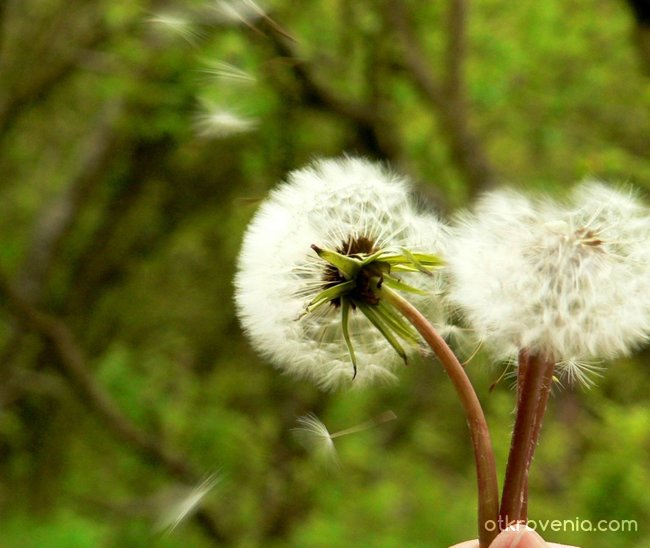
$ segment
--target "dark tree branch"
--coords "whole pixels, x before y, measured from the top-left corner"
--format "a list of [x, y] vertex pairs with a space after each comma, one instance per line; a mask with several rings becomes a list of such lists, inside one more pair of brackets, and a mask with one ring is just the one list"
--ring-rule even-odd
[[102, 180], [117, 147], [118, 140], [113, 127], [122, 110], [122, 104], [117, 101], [108, 105], [101, 114], [100, 122], [86, 143], [77, 173], [60, 196], [47, 205], [37, 221], [29, 248], [18, 278], [20, 294], [31, 302], [40, 302], [44, 284], [55, 261], [62, 244], [98, 183]]
[[299, 93], [302, 104], [322, 111], [334, 114], [346, 120], [355, 126], [357, 134], [366, 145], [368, 151], [374, 155], [395, 161], [399, 160], [400, 148], [392, 136], [390, 126], [381, 110], [368, 102], [355, 101], [341, 96], [328, 86], [319, 76], [313, 64], [303, 58], [296, 47], [296, 42], [274, 22], [268, 18], [260, 24], [260, 30], [269, 39], [276, 54], [288, 61], [293, 75], [299, 87]]
[[58, 398], [67, 393], [66, 387], [61, 380], [60, 376], [48, 373], [33, 371], [23, 368], [17, 368], [0, 383], [0, 408], [6, 408], [16, 401], [28, 394], [34, 394]]
[[633, 13], [635, 20], [635, 40], [639, 54], [645, 70], [646, 74], [650, 75], [650, 5], [647, 0], [626, 0]]
[[[61, 195], [45, 206], [36, 223], [29, 246], [18, 277], [16, 288], [22, 297], [32, 304], [40, 303], [47, 280], [63, 243], [69, 234], [74, 223], [83, 210], [96, 185], [103, 179], [103, 175], [112, 159], [118, 140], [112, 127], [122, 111], [121, 103], [116, 102], [108, 105], [100, 115], [100, 122], [93, 134], [89, 137], [77, 172]], [[15, 328], [0, 355], [0, 360], [7, 364], [21, 347], [24, 331]]]
[[474, 194], [492, 186], [496, 179], [495, 171], [482, 147], [480, 139], [470, 128], [462, 75], [462, 68], [465, 51], [464, 40], [466, 12], [465, 0], [453, 0], [449, 11], [450, 33], [447, 49], [447, 81], [441, 82], [430, 72], [430, 64], [417, 38], [412, 24], [401, 0], [387, 0], [384, 12], [387, 20], [398, 38], [403, 50], [404, 65], [415, 85], [425, 100], [430, 103], [435, 110], [443, 134], [446, 138], [452, 159], [466, 181], [470, 190]]
[[[85, 354], [71, 331], [63, 321], [37, 309], [15, 291], [4, 274], [0, 272], [0, 304], [7, 306], [16, 319], [27, 329], [39, 335], [52, 346], [57, 359], [53, 361], [71, 385], [83, 405], [92, 411], [108, 428], [113, 435], [129, 445], [147, 459], [159, 465], [174, 477], [190, 483], [196, 483], [201, 477], [183, 456], [160, 443], [157, 439], [142, 430], [129, 419], [95, 380], [90, 372]], [[215, 540], [223, 541], [224, 537], [211, 515], [204, 510], [198, 510], [197, 519], [209, 535]]]
[[366, 105], [349, 100], [339, 96], [322, 82], [321, 82], [310, 64], [302, 58], [295, 46], [295, 42], [282, 33], [273, 25], [265, 25], [264, 29], [278, 55], [291, 61], [292, 72], [301, 86], [302, 95], [310, 106], [333, 112], [348, 119], [353, 122], [360, 125], [371, 125], [375, 119], [374, 113]]
[[[94, 228], [86, 244], [81, 250], [70, 270], [70, 279], [75, 282], [70, 285], [64, 308], [65, 312], [78, 315], [91, 308], [102, 292], [121, 280], [129, 255], [140, 256], [145, 252], [141, 238], [126, 226], [133, 215], [147, 189], [147, 183], [153, 176], [164, 179], [170, 175], [162, 173], [163, 165], [161, 161], [170, 152], [171, 144], [166, 138], [129, 144], [121, 151], [122, 157], [128, 159], [128, 174], [122, 178], [120, 186], [111, 194], [98, 223]], [[147, 240], [147, 247], [152, 248], [152, 242]]]
[[450, 0], [449, 5], [447, 19], [447, 27], [448, 31], [447, 40], [446, 65], [446, 95], [451, 98], [455, 98], [458, 100], [465, 100], [465, 87], [464, 70], [467, 46], [466, 41], [466, 23], [468, 7], [467, 4], [468, 0]]
[[[75, 72], [87, 50], [94, 48], [106, 40], [107, 36], [105, 31], [96, 20], [93, 28], [77, 38], [77, 43], [68, 46], [64, 51], [52, 52], [47, 42], [39, 51], [32, 51], [38, 48], [38, 41], [24, 45], [20, 51], [23, 63], [3, 75], [3, 81], [0, 87], [0, 138], [6, 134], [28, 107], [46, 99], [57, 86]], [[55, 22], [53, 31], [59, 35], [69, 24], [69, 15], [60, 15], [60, 20]], [[16, 55], [12, 52], [2, 51], [3, 56]], [[30, 71], [25, 72], [24, 63], [29, 63]], [[71, 9], [68, 5], [65, 9]]]

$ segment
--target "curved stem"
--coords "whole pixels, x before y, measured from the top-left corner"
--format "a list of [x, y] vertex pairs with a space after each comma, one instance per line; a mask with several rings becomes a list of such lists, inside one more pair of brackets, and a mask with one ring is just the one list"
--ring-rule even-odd
[[499, 522], [503, 528], [514, 522], [527, 521], [528, 483], [528, 476], [534, 453], [539, 437], [553, 378], [554, 360], [522, 351], [519, 356], [518, 407], [507, 466]]
[[495, 460], [487, 422], [475, 391], [464, 369], [445, 341], [434, 329], [430, 323], [411, 303], [389, 288], [382, 286], [380, 295], [398, 309], [417, 330], [439, 359], [455, 387], [463, 406], [470, 431], [476, 464], [478, 491], [478, 506], [479, 544], [480, 548], [487, 548], [498, 532], [499, 496]]

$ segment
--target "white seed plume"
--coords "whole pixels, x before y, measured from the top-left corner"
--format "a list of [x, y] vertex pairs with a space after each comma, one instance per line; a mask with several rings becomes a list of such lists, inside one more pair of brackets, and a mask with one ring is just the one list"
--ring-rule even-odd
[[295, 437], [307, 450], [313, 452], [315, 456], [324, 462], [338, 465], [338, 458], [334, 443], [334, 439], [342, 436], [364, 431], [397, 418], [393, 411], [387, 411], [374, 418], [352, 427], [331, 434], [325, 425], [316, 415], [312, 413], [302, 416], [297, 419], [298, 426], [292, 430]]
[[218, 474], [211, 474], [197, 486], [191, 487], [185, 487], [179, 490], [162, 508], [156, 524], [156, 529], [161, 532], [170, 533], [174, 531], [181, 523], [189, 517], [198, 509], [204, 498], [219, 482], [221, 478]]
[[254, 21], [265, 15], [265, 11], [260, 4], [252, 0], [218, 0], [215, 4], [215, 17], [217, 21], [223, 24], [237, 25], [238, 24], [249, 24]]
[[177, 35], [181, 37], [192, 45], [196, 45], [197, 40], [201, 38], [202, 34], [191, 20], [182, 14], [169, 12], [171, 13], [160, 13], [152, 16], [148, 19], [149, 23], [153, 24], [161, 29]]
[[338, 465], [338, 458], [332, 436], [323, 422], [312, 412], [297, 419], [299, 426], [293, 429], [293, 433], [295, 437], [308, 451], [313, 452], [318, 459], [330, 464], [334, 464]]
[[197, 132], [201, 137], [210, 138], [224, 138], [243, 133], [249, 132], [257, 128], [258, 123], [256, 119], [242, 116], [234, 112], [223, 107], [205, 102], [202, 106], [201, 111], [195, 116], [195, 128]]
[[[441, 255], [447, 230], [435, 216], [417, 211], [410, 198], [408, 182], [376, 164], [357, 157], [317, 161], [308, 167], [291, 173], [286, 183], [274, 190], [260, 208], [247, 229], [239, 258], [235, 297], [239, 319], [257, 349], [285, 372], [313, 381], [324, 389], [332, 389], [344, 384], [361, 387], [371, 382], [393, 380], [395, 367], [403, 363], [383, 336], [359, 310], [351, 310], [349, 318], [349, 328], [358, 366], [357, 376], [351, 384], [353, 368], [342, 330], [341, 311], [329, 303], [305, 315], [306, 305], [323, 289], [327, 265], [311, 248], [312, 244], [332, 250], [340, 249], [346, 242], [363, 237], [373, 240], [375, 248], [427, 253]], [[445, 312], [442, 302], [443, 281], [438, 271], [430, 275], [406, 273], [401, 276], [404, 281], [427, 292], [427, 296], [415, 296], [410, 300], [438, 326], [444, 325]]]
[[255, 76], [229, 63], [220, 61], [208, 62], [202, 72], [210, 77], [225, 83], [241, 85], [252, 85], [256, 83], [256, 79]]
[[498, 191], [485, 196], [473, 214], [465, 214], [456, 229], [448, 259], [452, 283], [452, 296], [482, 338], [503, 357], [515, 355], [520, 348], [543, 354], [558, 362], [558, 371], [566, 380], [587, 383], [588, 374], [596, 371], [591, 362], [628, 353], [647, 340], [650, 332], [650, 218], [648, 210], [629, 193], [614, 190], [596, 182], [586, 182], [575, 188], [569, 204], [559, 204], [547, 199], [530, 200], [511, 191]]
[[565, 382], [570, 385], [581, 385], [587, 388], [591, 387], [595, 384], [594, 377], [601, 377], [604, 369], [602, 362], [579, 360], [581, 359], [567, 359], [560, 362], [556, 365], [559, 375], [559, 380], [561, 383]]

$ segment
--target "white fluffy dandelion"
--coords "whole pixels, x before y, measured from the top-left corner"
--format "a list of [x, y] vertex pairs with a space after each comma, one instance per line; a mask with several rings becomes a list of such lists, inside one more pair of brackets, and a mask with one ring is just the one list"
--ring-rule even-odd
[[[376, 302], [369, 284], [371, 275], [385, 276], [386, 284], [393, 274], [425, 293], [413, 296], [414, 303], [437, 325], [443, 324], [444, 314], [441, 298], [443, 283], [439, 273], [417, 273], [417, 257], [429, 257], [442, 251], [447, 229], [433, 215], [419, 212], [411, 202], [408, 182], [377, 164], [358, 158], [316, 161], [309, 167], [291, 173], [286, 183], [275, 189], [262, 205], [246, 231], [239, 260], [235, 298], [240, 320], [258, 350], [286, 372], [311, 380], [327, 390], [349, 383], [356, 374], [353, 386], [359, 387], [374, 382], [394, 379], [393, 370], [400, 362], [391, 332], [409, 338], [409, 332], [394, 312], [386, 312], [384, 303]], [[344, 277], [342, 271], [323, 258], [355, 262], [364, 257], [375, 257], [385, 252], [388, 261], [406, 260], [406, 253], [414, 261], [410, 265], [381, 263], [386, 269], [382, 273], [361, 271], [359, 276], [368, 278], [354, 286], [355, 282]], [[325, 289], [333, 291], [351, 284], [354, 288], [353, 305], [346, 309], [347, 301], [335, 295], [322, 297]], [[389, 332], [381, 332], [376, 326], [385, 327], [390, 324]]]
[[479, 204], [474, 214], [465, 214], [456, 229], [448, 259], [452, 282], [452, 297], [460, 306], [472, 325], [489, 345], [505, 358], [523, 348], [558, 362], [558, 372], [567, 379], [585, 383], [589, 373], [596, 371], [591, 361], [626, 354], [647, 340], [650, 330], [650, 218], [648, 209], [629, 193], [617, 191], [595, 182], [586, 182], [576, 188], [569, 204], [558, 204], [546, 199], [530, 200], [513, 192], [501, 191], [487, 195]]

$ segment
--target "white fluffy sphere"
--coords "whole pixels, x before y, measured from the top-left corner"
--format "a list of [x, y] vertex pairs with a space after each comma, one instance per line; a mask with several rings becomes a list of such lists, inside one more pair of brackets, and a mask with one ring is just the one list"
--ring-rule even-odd
[[[520, 349], [541, 353], [567, 367], [577, 368], [585, 360], [608, 358], [627, 353], [647, 339], [650, 332], [650, 218], [648, 209], [628, 193], [617, 191], [595, 182], [587, 182], [575, 188], [569, 204], [559, 204], [547, 199], [531, 200], [511, 191], [499, 191], [486, 195], [478, 205], [475, 212], [461, 216], [447, 257], [452, 281], [452, 298], [461, 308], [480, 336], [503, 357], [512, 356]], [[580, 370], [565, 370], [568, 376], [580, 379]]]
[[[446, 230], [434, 215], [418, 211], [411, 200], [409, 183], [379, 165], [357, 157], [316, 161], [308, 167], [290, 173], [286, 182], [276, 188], [258, 210], [245, 233], [235, 280], [235, 301], [242, 325], [257, 349], [277, 366], [287, 372], [314, 382], [324, 389], [331, 389], [347, 383], [358, 388], [375, 380], [384, 381], [394, 378], [393, 370], [401, 361], [390, 345], [359, 310], [351, 310], [349, 325], [358, 365], [357, 377], [351, 384], [353, 369], [342, 331], [340, 311], [330, 304], [305, 314], [307, 304], [323, 289], [327, 265], [311, 248], [312, 244], [332, 250], [342, 249], [349, 241], [365, 239], [371, 242], [374, 249], [397, 250], [404, 247], [412, 252], [441, 253]], [[427, 297], [416, 297], [412, 300], [436, 322], [443, 322], [442, 279], [436, 272], [432, 276], [405, 273], [402, 278], [410, 284], [429, 292]]]

